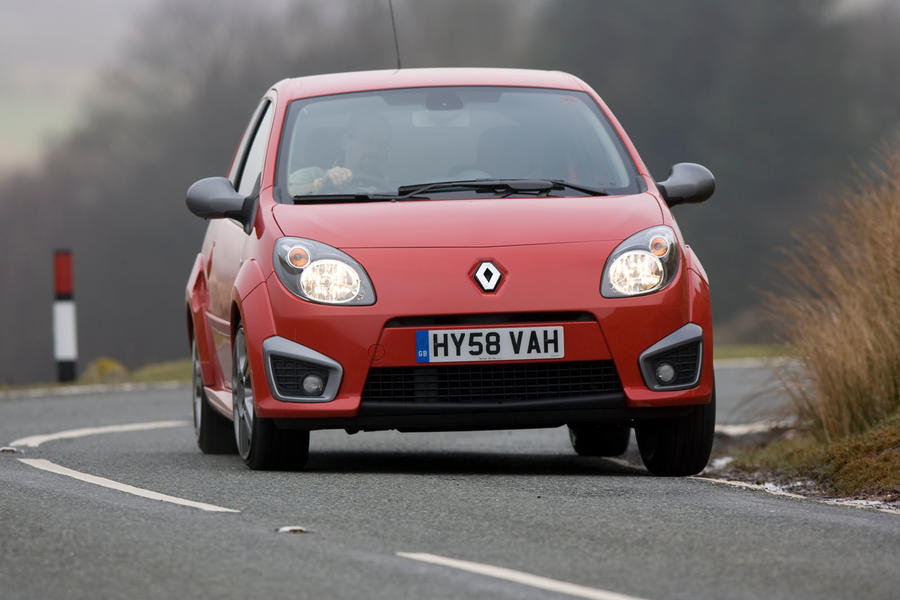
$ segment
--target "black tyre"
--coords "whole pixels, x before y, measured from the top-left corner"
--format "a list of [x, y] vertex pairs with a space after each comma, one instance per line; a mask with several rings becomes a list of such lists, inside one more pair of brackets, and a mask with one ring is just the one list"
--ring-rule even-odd
[[256, 470], [267, 470], [280, 468], [299, 469], [305, 465], [308, 459], [309, 447], [309, 431], [279, 430], [272, 420], [256, 417], [250, 366], [246, 350], [246, 344], [243, 326], [239, 326], [233, 341], [232, 392], [234, 417], [233, 430], [237, 451], [249, 468]]
[[204, 454], [228, 454], [236, 452], [232, 426], [228, 419], [212, 408], [205, 394], [196, 339], [192, 344], [192, 400], [194, 429], [198, 446]]
[[580, 425], [568, 425], [570, 441], [576, 453], [582, 456], [619, 456], [625, 453], [628, 446], [630, 431], [630, 427], [617, 424], [578, 424]]
[[714, 390], [709, 404], [695, 406], [688, 415], [675, 418], [647, 420], [638, 424], [635, 428], [638, 445], [644, 465], [653, 475], [668, 476], [684, 476], [696, 474], [703, 470], [708, 462], [714, 437], [715, 417], [715, 392]]

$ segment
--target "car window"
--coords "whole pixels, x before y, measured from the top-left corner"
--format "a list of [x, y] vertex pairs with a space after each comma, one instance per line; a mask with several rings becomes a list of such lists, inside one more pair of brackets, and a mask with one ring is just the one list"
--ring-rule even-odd
[[244, 165], [244, 160], [246, 156], [246, 152], [252, 138], [255, 133], [262, 114], [270, 102], [268, 98], [263, 98], [251, 116], [250, 120], [246, 127], [239, 143], [232, 162], [228, 172], [227, 178], [236, 186], [238, 178]]
[[334, 95], [294, 101], [289, 106], [279, 152], [278, 184], [286, 188], [290, 196], [322, 194], [328, 182], [327, 171], [337, 166], [350, 169], [361, 190], [374, 193], [396, 193], [398, 186], [430, 182], [484, 179], [551, 179], [606, 190], [612, 193], [637, 193], [636, 169], [605, 114], [588, 94], [567, 90], [507, 87], [430, 87]]
[[243, 195], [251, 194], [258, 178], [261, 174], [265, 152], [271, 129], [274, 113], [273, 103], [268, 102], [249, 148], [236, 190]]

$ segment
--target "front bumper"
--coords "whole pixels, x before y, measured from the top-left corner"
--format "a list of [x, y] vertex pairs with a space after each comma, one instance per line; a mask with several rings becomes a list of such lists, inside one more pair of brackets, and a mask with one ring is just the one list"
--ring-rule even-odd
[[[380, 295], [377, 305], [361, 307], [315, 305], [296, 298], [272, 275], [245, 298], [241, 307], [253, 372], [267, 375], [253, 378], [259, 416], [282, 420], [301, 419], [292, 425], [307, 428], [454, 428], [468, 429], [527, 426], [551, 426], [574, 421], [637, 419], [664, 413], [640, 410], [708, 403], [713, 389], [711, 316], [706, 281], [685, 265], [672, 284], [660, 292], [635, 298], [602, 299], [594, 282], [579, 286], [552, 279], [563, 275], [550, 273], [548, 284], [538, 289], [533, 283], [510, 277], [498, 293], [487, 298], [468, 280], [455, 287], [446, 283], [472, 261], [471, 249], [442, 249], [429, 278], [448, 287], [441, 297], [423, 294], [423, 285], [411, 286], [412, 273], [375, 255], [385, 250], [359, 251], [353, 256], [367, 267]], [[423, 402], [369, 402], [365, 393], [370, 374], [386, 369], [423, 369], [416, 361], [415, 334], [421, 330], [524, 325], [564, 327], [566, 358], [542, 361], [506, 361], [498, 364], [611, 363], [620, 383], [619, 389], [568, 395], [564, 393], [520, 401], [514, 398], [445, 402], [438, 395]], [[328, 383], [321, 397], [305, 398], [281, 390], [270, 357], [276, 354], [303, 362], [315, 357], [317, 366], [328, 370]], [[672, 342], [695, 344], [697, 368], [688, 380], [668, 387], [653, 380], [652, 360], [668, 352]], [[504, 255], [500, 262], [514, 274], [533, 260], [529, 246]], [[571, 243], [572, 263], [587, 262], [586, 256], [604, 255], [593, 247], [590, 252]], [[576, 263], [571, 269], [582, 271], [603, 269]], [[534, 307], [560, 309], [534, 313]], [[459, 363], [424, 368], [445, 369]], [[487, 363], [471, 363], [476, 369]]]

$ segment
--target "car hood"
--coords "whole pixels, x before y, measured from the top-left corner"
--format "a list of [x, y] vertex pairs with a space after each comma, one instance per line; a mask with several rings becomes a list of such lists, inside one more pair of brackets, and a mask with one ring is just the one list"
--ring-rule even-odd
[[637, 195], [601, 197], [464, 199], [293, 205], [276, 205], [273, 209], [275, 220], [285, 235], [308, 238], [340, 248], [389, 248], [484, 247], [612, 240], [621, 240], [642, 229], [662, 223], [662, 213], [657, 199], [646, 193]]

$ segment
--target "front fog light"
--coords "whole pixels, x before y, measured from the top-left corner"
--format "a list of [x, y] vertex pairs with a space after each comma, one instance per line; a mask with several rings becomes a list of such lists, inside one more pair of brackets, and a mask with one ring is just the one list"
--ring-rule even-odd
[[303, 270], [300, 279], [300, 286], [304, 294], [313, 300], [330, 303], [344, 303], [353, 300], [359, 293], [361, 283], [359, 276], [352, 267], [341, 261], [329, 259], [315, 261]]
[[324, 392], [325, 383], [322, 377], [316, 374], [310, 374], [302, 379], [302, 388], [305, 395], [310, 396], [319, 396]]
[[609, 281], [612, 287], [619, 293], [625, 295], [631, 295], [649, 292], [660, 286], [663, 280], [664, 272], [660, 259], [652, 253], [641, 250], [627, 251], [615, 259], [609, 270]]
[[669, 384], [675, 379], [676, 373], [675, 368], [669, 363], [663, 362], [656, 366], [655, 375], [660, 384]]

